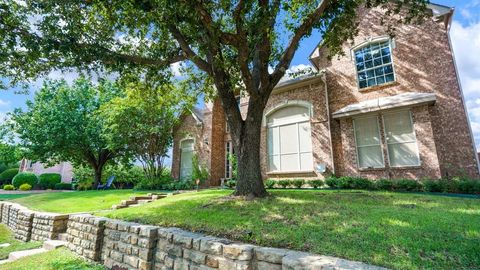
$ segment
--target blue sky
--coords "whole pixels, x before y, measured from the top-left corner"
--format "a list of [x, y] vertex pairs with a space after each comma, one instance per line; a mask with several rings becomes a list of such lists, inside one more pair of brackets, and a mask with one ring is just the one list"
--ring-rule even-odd
[[[434, 3], [455, 7], [455, 14], [453, 23], [450, 31], [456, 59], [469, 115], [477, 146], [480, 150], [480, 0], [464, 1], [449, 1], [442, 0]], [[15, 94], [13, 89], [6, 91], [0, 92], [0, 117], [17, 107], [24, 107], [26, 99], [31, 99], [35, 90], [41, 85], [40, 81], [32, 84], [30, 94]], [[309, 65], [308, 56], [317, 44], [319, 40], [318, 35], [312, 35], [311, 37], [302, 41], [301, 45], [294, 58], [291, 67], [302, 65]], [[67, 74], [62, 74], [59, 72], [52, 72], [49, 77], [54, 79], [58, 79], [63, 77], [70, 81], [74, 79], [76, 75], [71, 73]]]

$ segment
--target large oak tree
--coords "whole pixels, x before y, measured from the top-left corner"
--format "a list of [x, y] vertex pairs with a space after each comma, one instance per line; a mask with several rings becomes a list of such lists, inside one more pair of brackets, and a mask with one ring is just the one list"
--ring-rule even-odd
[[[147, 74], [151, 78], [166, 71], [170, 64], [180, 61], [186, 62], [203, 82], [214, 85], [227, 117], [238, 159], [238, 177], [235, 195], [266, 196], [261, 177], [260, 164], [260, 134], [262, 118], [267, 101], [273, 89], [285, 74], [302, 39], [310, 35], [314, 29], [318, 29], [324, 46], [328, 48], [331, 55], [341, 53], [341, 45], [357, 34], [357, 11], [360, 6], [386, 8], [386, 16], [396, 15], [398, 22], [411, 22], [424, 14], [427, 0], [406, 0], [398, 1], [376, 0], [229, 0], [208, 1], [204, 0], [64, 0], [60, 1], [42, 0], [20, 0], [0, 5], [0, 75], [9, 77], [14, 84], [46, 74], [53, 69], [69, 69], [90, 70], [99, 68], [110, 72]], [[234, 99], [240, 89], [250, 96], [247, 115], [243, 119]]]

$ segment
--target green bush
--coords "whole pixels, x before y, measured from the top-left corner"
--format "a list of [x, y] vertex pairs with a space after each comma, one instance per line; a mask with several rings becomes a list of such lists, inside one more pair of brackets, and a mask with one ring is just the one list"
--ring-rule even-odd
[[480, 186], [480, 182], [477, 180], [463, 180], [458, 182], [458, 192], [466, 194], [475, 194], [479, 192]]
[[236, 180], [232, 179], [228, 180], [225, 184], [228, 188], [234, 188], [236, 185]]
[[439, 179], [440, 180], [427, 180], [423, 181], [424, 189], [427, 192], [446, 192], [447, 190], [446, 181], [443, 181]]
[[33, 187], [34, 186], [38, 183], [38, 178], [34, 173], [26, 172], [22, 172], [20, 173], [19, 173], [13, 178], [12, 183], [15, 187], [15, 188], [19, 188], [21, 185], [26, 183]]
[[18, 168], [10, 168], [12, 169], [7, 169], [0, 174], [0, 185], [11, 184], [11, 183], [13, 179], [18, 173], [19, 172]]
[[44, 173], [39, 176], [39, 180], [38, 181], [40, 188], [45, 189], [54, 189], [56, 184], [60, 183], [61, 181], [61, 175], [57, 173]]
[[302, 179], [295, 179], [291, 181], [291, 184], [295, 187], [299, 189], [305, 184], [305, 181]]
[[15, 190], [15, 187], [13, 185], [9, 184], [5, 185], [4, 185], [3, 189], [6, 190]]
[[32, 189], [32, 186], [29, 184], [25, 183], [21, 185], [20, 184], [19, 190], [24, 191], [28, 191]]
[[72, 184], [70, 183], [57, 183], [56, 185], [55, 183], [54, 189], [57, 190], [72, 190], [73, 188], [72, 189]]
[[374, 183], [370, 180], [366, 178], [358, 177], [354, 177], [356, 178], [352, 178], [351, 183], [351, 188], [356, 189], [364, 189], [369, 190], [374, 189]]
[[319, 187], [323, 186], [324, 182], [320, 179], [317, 179], [313, 180], [307, 181], [309, 182], [307, 183], [315, 189], [319, 188]]
[[402, 191], [423, 191], [423, 187], [422, 183], [416, 180], [408, 179], [400, 179], [396, 181], [395, 180], [394, 186], [395, 190]]
[[279, 180], [278, 183], [278, 185], [282, 187], [282, 188], [286, 188], [291, 185], [291, 181], [289, 180]]
[[394, 190], [394, 184], [392, 180], [386, 179], [378, 179], [374, 184], [375, 189], [379, 190], [392, 191]]
[[340, 188], [340, 182], [339, 178], [338, 178], [334, 176], [331, 176], [329, 177], [325, 180], [325, 182], [330, 188]]
[[265, 186], [267, 189], [271, 189], [274, 188], [274, 187], [276, 183], [276, 181], [272, 179], [267, 179], [265, 182]]
[[[114, 175], [115, 179], [113, 183], [117, 189], [135, 188], [137, 184], [145, 179], [145, 175], [143, 169], [139, 166], [129, 166], [121, 164], [116, 165], [109, 165], [103, 170], [102, 174], [102, 178], [103, 182], [107, 180], [110, 176]], [[164, 169], [162, 176], [166, 175], [170, 176], [170, 169]], [[92, 179], [93, 177], [93, 171], [92, 173]]]

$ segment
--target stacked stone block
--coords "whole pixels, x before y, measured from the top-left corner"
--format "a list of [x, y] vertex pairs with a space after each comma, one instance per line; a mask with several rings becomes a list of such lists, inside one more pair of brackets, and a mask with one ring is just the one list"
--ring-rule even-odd
[[156, 245], [158, 227], [142, 225], [134, 223], [123, 222], [115, 220], [107, 220], [105, 224], [102, 252], [102, 258], [104, 265], [108, 268], [116, 267], [118, 268], [147, 270], [152, 269], [154, 252]]
[[2, 223], [8, 226], [9, 218], [9, 212], [12, 205], [9, 203], [4, 202], [2, 205]]
[[31, 240], [31, 236], [33, 221], [34, 212], [27, 209], [23, 209], [19, 211], [18, 212], [17, 217], [16, 228], [14, 231], [15, 238], [25, 242], [27, 242]]
[[11, 230], [15, 230], [17, 227], [17, 223], [19, 212], [22, 210], [27, 210], [27, 208], [17, 204], [12, 204], [9, 209], [9, 216], [8, 220], [7, 225]]
[[32, 227], [32, 232], [31, 239], [37, 241], [43, 241], [51, 239], [57, 239], [58, 235], [66, 232], [69, 215], [62, 214], [36, 212], [35, 213], [33, 218]]
[[105, 226], [106, 218], [97, 217], [86, 214], [84, 215], [73, 215], [69, 217], [67, 228], [67, 247], [76, 253], [92, 261], [100, 261], [102, 248], [103, 236]]

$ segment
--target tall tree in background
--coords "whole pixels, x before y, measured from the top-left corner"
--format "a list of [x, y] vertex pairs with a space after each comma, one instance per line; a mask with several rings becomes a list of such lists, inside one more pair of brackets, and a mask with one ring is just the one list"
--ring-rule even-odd
[[[52, 1], [48, 0], [20, 1], [0, 5], [0, 75], [10, 77], [13, 84], [47, 74], [53, 69], [76, 68], [80, 70], [103, 69], [110, 72], [147, 74], [152, 79], [157, 75], [163, 76], [170, 64], [183, 60], [200, 81], [214, 86], [226, 114], [238, 160], [238, 176], [235, 195], [266, 196], [266, 191], [262, 182], [260, 166], [260, 137], [262, 117], [266, 104], [273, 89], [288, 69], [301, 40], [311, 34], [313, 29], [318, 29], [323, 46], [327, 47], [331, 55], [339, 54], [343, 43], [354, 38], [358, 31], [357, 14], [359, 7], [383, 7], [386, 11], [384, 16], [398, 23], [409, 23], [418, 18], [423, 18], [427, 0], [388, 1], [384, 0], [261, 0], [205, 1], [177, 0], [124, 0]], [[234, 97], [240, 89], [250, 96], [247, 115], [243, 120]]]
[[173, 128], [179, 122], [181, 114], [191, 109], [197, 97], [191, 93], [194, 91], [185, 90], [168, 82], [161, 82], [157, 83], [144, 81], [129, 82], [125, 87], [125, 96], [115, 98], [101, 107], [101, 114], [105, 119], [108, 130], [107, 136], [111, 148], [118, 148], [125, 147], [126, 151], [132, 154], [136, 160], [141, 162], [145, 173], [148, 178], [153, 180], [161, 177], [164, 170], [164, 161], [173, 142]]
[[110, 148], [106, 134], [105, 122], [98, 113], [100, 107], [122, 92], [115, 85], [109, 82], [103, 82], [96, 86], [85, 79], [78, 79], [71, 86], [64, 81], [46, 81], [42, 88], [36, 92], [33, 101], [27, 101], [27, 110], [17, 109], [12, 113], [10, 122], [12, 129], [18, 136], [30, 159], [37, 160], [49, 164], [65, 161], [69, 161], [76, 165], [83, 165], [91, 167], [95, 173], [95, 186], [100, 182], [103, 169], [107, 163], [122, 154], [123, 147]]

